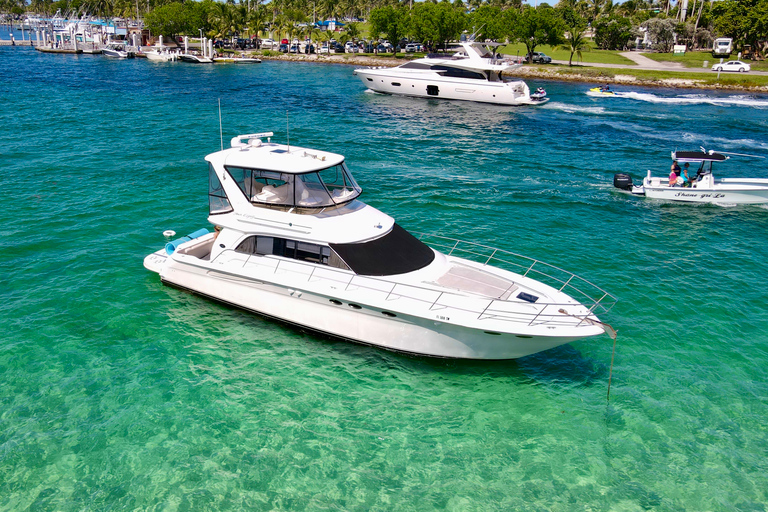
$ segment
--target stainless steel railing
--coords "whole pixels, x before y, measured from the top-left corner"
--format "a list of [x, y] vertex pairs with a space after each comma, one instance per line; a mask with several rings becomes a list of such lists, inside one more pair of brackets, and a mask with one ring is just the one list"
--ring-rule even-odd
[[[528, 257], [479, 244], [433, 235], [414, 233], [424, 243], [451, 256], [461, 257], [485, 265], [491, 264], [546, 284], [567, 294], [585, 307], [587, 313], [573, 314], [574, 303], [532, 303], [494, 299], [483, 299], [469, 300], [462, 294], [437, 290], [424, 286], [398, 283], [381, 277], [361, 276], [344, 270], [297, 260], [286, 260], [268, 256], [244, 255], [243, 269], [251, 265], [270, 266], [274, 261], [273, 273], [283, 272], [306, 276], [306, 281], [330, 281], [346, 291], [360, 289], [380, 294], [384, 301], [413, 301], [413, 305], [426, 306], [429, 311], [444, 310], [448, 314], [453, 310], [477, 315], [477, 319], [491, 319], [533, 325], [541, 324], [577, 326], [594, 321], [594, 315], [607, 313], [618, 302], [614, 296], [590, 282], [570, 272]], [[227, 253], [236, 253], [231, 249], [227, 249], [216, 257], [214, 262]], [[262, 263], [254, 261], [266, 257]]]

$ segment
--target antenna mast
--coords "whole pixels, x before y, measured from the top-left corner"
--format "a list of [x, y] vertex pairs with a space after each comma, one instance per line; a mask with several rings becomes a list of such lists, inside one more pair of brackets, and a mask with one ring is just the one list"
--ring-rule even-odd
[[221, 149], [223, 152], [223, 133], [222, 128], [221, 107], [221, 102], [219, 97], [218, 102], [219, 115], [220, 133]]

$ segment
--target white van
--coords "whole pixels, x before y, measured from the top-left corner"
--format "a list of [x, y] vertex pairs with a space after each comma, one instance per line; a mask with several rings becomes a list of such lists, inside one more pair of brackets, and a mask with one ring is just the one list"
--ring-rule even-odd
[[732, 38], [716, 38], [713, 44], [713, 49], [712, 53], [714, 57], [723, 57], [730, 56], [732, 49], [733, 42]]

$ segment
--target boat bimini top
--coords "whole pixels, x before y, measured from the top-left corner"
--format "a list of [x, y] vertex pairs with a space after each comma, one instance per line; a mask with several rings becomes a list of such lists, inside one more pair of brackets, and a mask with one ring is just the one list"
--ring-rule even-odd
[[680, 162], [699, 163], [710, 162], [721, 162], [731, 158], [729, 157], [711, 150], [707, 152], [702, 148], [702, 152], [674, 151], [671, 154], [671, 158]]

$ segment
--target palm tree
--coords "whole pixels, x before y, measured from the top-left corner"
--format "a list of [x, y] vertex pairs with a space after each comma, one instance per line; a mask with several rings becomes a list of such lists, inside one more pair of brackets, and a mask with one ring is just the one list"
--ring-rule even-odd
[[582, 56], [582, 51], [589, 51], [589, 47], [584, 28], [575, 26], [569, 28], [565, 36], [566, 43], [559, 46], [559, 48], [570, 52], [569, 63], [569, 67], [572, 66], [572, 59], [574, 54], [576, 54], [580, 60]]

